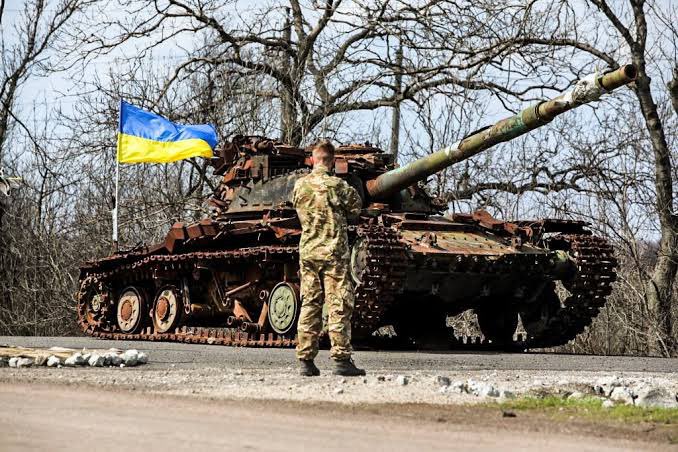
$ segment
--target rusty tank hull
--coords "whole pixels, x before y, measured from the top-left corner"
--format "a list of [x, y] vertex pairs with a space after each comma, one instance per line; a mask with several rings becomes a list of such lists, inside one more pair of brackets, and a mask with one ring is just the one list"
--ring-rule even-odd
[[[626, 66], [612, 73], [590, 78], [583, 93], [570, 93], [527, 109], [521, 114], [472, 135], [445, 150], [399, 169], [390, 155], [368, 144], [338, 147], [335, 159], [335, 173], [359, 191], [364, 203], [360, 218], [349, 226], [352, 277], [356, 287], [356, 305], [353, 320], [354, 342], [368, 342], [387, 326], [401, 344], [427, 346], [432, 343], [454, 345], [455, 332], [446, 326], [448, 317], [472, 308], [476, 312], [485, 342], [502, 347], [513, 346], [519, 317], [527, 335], [518, 339], [520, 347], [547, 347], [565, 344], [590, 325], [611, 291], [616, 264], [612, 248], [604, 238], [594, 236], [583, 222], [558, 220], [500, 221], [483, 211], [445, 216], [446, 207], [416, 183], [441, 168], [481, 151], [494, 143], [511, 139], [551, 120], [555, 116], [633, 79], [633, 67]], [[213, 162], [214, 173], [222, 179], [210, 201], [212, 216], [193, 224], [175, 223], [161, 243], [119, 253], [81, 265], [77, 301], [78, 321], [85, 334], [108, 339], [159, 340], [242, 346], [289, 347], [295, 344], [295, 329], [300, 305], [298, 251], [300, 225], [290, 201], [295, 181], [311, 171], [308, 151], [261, 137], [237, 137], [222, 147]]]

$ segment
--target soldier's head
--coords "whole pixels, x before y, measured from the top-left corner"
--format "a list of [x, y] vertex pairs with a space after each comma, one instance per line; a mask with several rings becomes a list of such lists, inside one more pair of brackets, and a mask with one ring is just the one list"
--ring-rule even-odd
[[335, 146], [331, 142], [327, 140], [322, 140], [315, 144], [312, 151], [313, 163], [314, 167], [321, 165], [325, 167], [329, 170], [333, 169], [334, 163]]

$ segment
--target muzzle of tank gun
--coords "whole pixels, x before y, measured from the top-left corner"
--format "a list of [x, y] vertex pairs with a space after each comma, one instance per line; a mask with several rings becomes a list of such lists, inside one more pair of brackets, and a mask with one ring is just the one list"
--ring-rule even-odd
[[633, 65], [625, 65], [615, 70], [601, 74], [597, 72], [578, 81], [573, 88], [553, 99], [541, 102], [531, 106], [514, 116], [501, 120], [493, 125], [480, 130], [468, 136], [462, 140], [448, 147], [396, 169], [386, 172], [366, 183], [367, 191], [372, 200], [383, 200], [397, 192], [454, 164], [467, 159], [499, 143], [512, 140], [530, 131], [549, 123], [558, 115], [584, 104], [597, 100], [600, 96], [635, 80], [637, 76], [637, 68]]

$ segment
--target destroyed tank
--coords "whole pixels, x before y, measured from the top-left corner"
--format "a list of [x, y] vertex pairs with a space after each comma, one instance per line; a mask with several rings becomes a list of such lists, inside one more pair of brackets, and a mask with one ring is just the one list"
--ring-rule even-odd
[[[593, 235], [585, 222], [553, 219], [502, 221], [483, 211], [445, 215], [447, 206], [429, 195], [420, 182], [444, 168], [468, 158], [500, 142], [507, 141], [550, 122], [556, 116], [636, 79], [634, 66], [628, 65], [602, 75], [596, 74], [579, 81], [570, 92], [532, 106], [518, 114], [472, 134], [449, 147], [399, 168], [391, 155], [368, 144], [337, 147], [334, 172], [358, 191], [364, 203], [360, 217], [349, 225], [351, 252], [350, 270], [357, 291], [352, 330], [355, 344], [368, 341], [379, 331], [387, 330], [402, 344], [452, 343], [454, 333], [447, 328], [447, 317], [472, 309], [477, 315], [484, 341], [504, 348], [513, 344], [519, 317], [526, 333], [520, 347], [550, 347], [567, 343], [584, 330], [604, 305], [616, 275], [612, 246], [603, 238]], [[311, 171], [310, 151], [261, 137], [239, 136], [222, 146], [213, 160], [214, 174], [222, 178], [210, 201], [212, 216], [195, 223], [175, 223], [161, 242], [82, 264], [77, 302], [78, 322], [87, 335], [111, 339], [176, 341], [228, 345], [281, 347], [294, 345], [296, 323], [300, 308], [298, 246], [301, 228], [290, 198], [296, 181]]]

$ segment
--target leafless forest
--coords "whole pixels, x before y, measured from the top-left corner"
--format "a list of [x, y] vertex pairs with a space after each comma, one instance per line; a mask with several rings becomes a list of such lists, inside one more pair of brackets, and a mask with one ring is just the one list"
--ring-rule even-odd
[[[483, 208], [503, 219], [546, 217], [582, 219], [614, 242], [621, 265], [614, 294], [589, 331], [568, 347], [571, 351], [610, 354], [676, 355], [678, 340], [678, 220], [674, 190], [678, 144], [678, 4], [670, 0], [362, 0], [0, 0], [0, 166], [4, 171], [0, 184], [9, 185], [8, 176], [22, 177], [22, 183], [0, 198], [0, 335], [59, 335], [76, 333], [74, 302], [78, 263], [111, 252], [111, 220], [118, 104], [120, 97], [179, 122], [215, 124], [222, 141], [236, 134], [261, 134], [301, 145], [324, 136], [341, 143], [370, 141], [397, 153], [400, 164], [434, 151], [533, 102], [565, 90], [582, 75], [632, 62], [639, 68], [639, 80], [594, 104], [574, 111], [526, 137], [492, 149], [427, 181], [430, 190], [447, 201], [452, 212]], [[200, 218], [208, 212], [204, 201], [216, 183], [204, 161], [197, 159], [169, 165], [133, 165], [123, 167], [121, 177], [121, 235], [123, 247], [158, 240], [176, 219]]]

